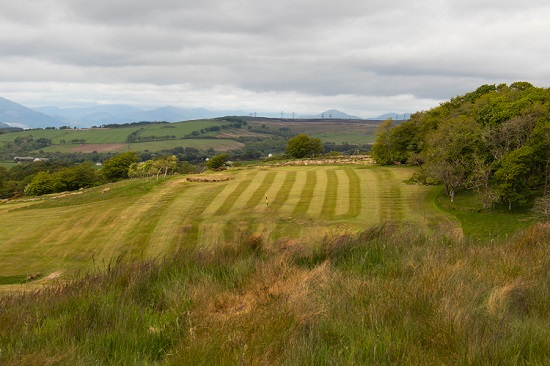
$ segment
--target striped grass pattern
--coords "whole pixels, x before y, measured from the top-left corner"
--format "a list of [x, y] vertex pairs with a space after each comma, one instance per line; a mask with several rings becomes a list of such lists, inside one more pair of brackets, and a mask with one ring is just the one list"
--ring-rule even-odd
[[[452, 225], [453, 219], [425, 201], [432, 188], [406, 185], [402, 180], [411, 174], [411, 168], [395, 168], [336, 166], [303, 166], [236, 170], [223, 173], [236, 179], [217, 182], [189, 182], [182, 178], [172, 178], [160, 183], [133, 181], [137, 189], [148, 189], [142, 194], [126, 197], [124, 182], [111, 190], [111, 199], [98, 202], [44, 209], [35, 208], [0, 211], [0, 218], [6, 228], [0, 232], [0, 260], [2, 264], [0, 276], [21, 275], [32, 272], [74, 271], [91, 266], [99, 261], [123, 255], [134, 258], [147, 258], [161, 256], [187, 245], [216, 245], [231, 241], [243, 233], [264, 233], [272, 240], [317, 240], [327, 233], [355, 231], [391, 220], [419, 222], [425, 226], [434, 226], [442, 220]], [[83, 194], [91, 197], [99, 191], [91, 189]], [[422, 216], [417, 211], [429, 212]]]

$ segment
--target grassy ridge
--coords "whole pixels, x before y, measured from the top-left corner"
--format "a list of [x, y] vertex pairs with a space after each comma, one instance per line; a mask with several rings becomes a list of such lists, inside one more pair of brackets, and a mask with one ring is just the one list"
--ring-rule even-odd
[[265, 236], [244, 233], [231, 243], [206, 247], [184, 247], [177, 254], [162, 261], [144, 261], [107, 265], [99, 271], [60, 286], [18, 296], [12, 294], [0, 296], [0, 364], [5, 365], [57, 364], [64, 365], [85, 364], [234, 365], [239, 364], [322, 365], [394, 364], [407, 365], [462, 364], [475, 365], [546, 365], [550, 360], [550, 244], [550, 226], [537, 225], [513, 237], [487, 244], [450, 237], [440, 232], [428, 235], [419, 226], [387, 223], [353, 235], [335, 235], [311, 244], [294, 242], [274, 244]]

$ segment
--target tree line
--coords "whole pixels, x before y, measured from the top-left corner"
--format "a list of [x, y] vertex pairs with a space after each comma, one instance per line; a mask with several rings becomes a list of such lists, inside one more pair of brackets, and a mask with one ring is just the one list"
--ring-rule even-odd
[[372, 149], [372, 157], [382, 165], [401, 164], [414, 164], [422, 167], [421, 173], [413, 178], [423, 183], [440, 182], [444, 185], [446, 193], [454, 203], [456, 192], [465, 189], [474, 191], [486, 209], [497, 203], [505, 203], [510, 210], [515, 206], [524, 204], [538, 197], [537, 204], [549, 196], [550, 158], [550, 89], [536, 87], [526, 82], [517, 82], [510, 85], [484, 85], [469, 93], [454, 98], [430, 110], [413, 114], [410, 120], [397, 124], [390, 120], [384, 121], [379, 127], [376, 141]]

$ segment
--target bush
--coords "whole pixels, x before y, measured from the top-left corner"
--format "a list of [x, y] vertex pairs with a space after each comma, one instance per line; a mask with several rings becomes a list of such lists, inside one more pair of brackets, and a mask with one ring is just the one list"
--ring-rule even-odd
[[316, 138], [312, 138], [305, 134], [300, 134], [289, 140], [287, 145], [286, 152], [288, 154], [294, 158], [299, 158], [312, 157], [321, 153], [325, 150], [322, 144], [320, 139]]
[[115, 156], [110, 159], [106, 160], [103, 165], [103, 174], [108, 181], [116, 181], [126, 179], [128, 179], [128, 174], [129, 168], [132, 164], [137, 162], [137, 153], [129, 151]]
[[229, 156], [230, 155], [223, 153], [225, 154], [219, 154], [210, 158], [206, 164], [208, 168], [213, 170], [217, 170], [225, 168], [226, 163]]

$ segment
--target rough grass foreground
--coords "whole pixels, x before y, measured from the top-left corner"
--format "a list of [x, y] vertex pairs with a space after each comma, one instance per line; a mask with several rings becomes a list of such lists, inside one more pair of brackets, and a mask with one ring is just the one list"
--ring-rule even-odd
[[236, 242], [219, 247], [186, 249], [165, 260], [114, 264], [71, 282], [47, 288], [35, 293], [2, 295], [0, 299], [0, 365], [51, 364], [73, 365], [77, 364], [258, 365], [317, 365], [396, 364], [423, 365], [447, 364], [502, 365], [546, 365], [550, 359], [550, 225], [537, 225], [502, 242], [475, 242], [453, 239], [444, 235], [426, 236], [414, 226], [385, 224], [358, 234], [329, 237], [314, 247], [288, 241], [268, 244], [263, 236], [243, 234]]

